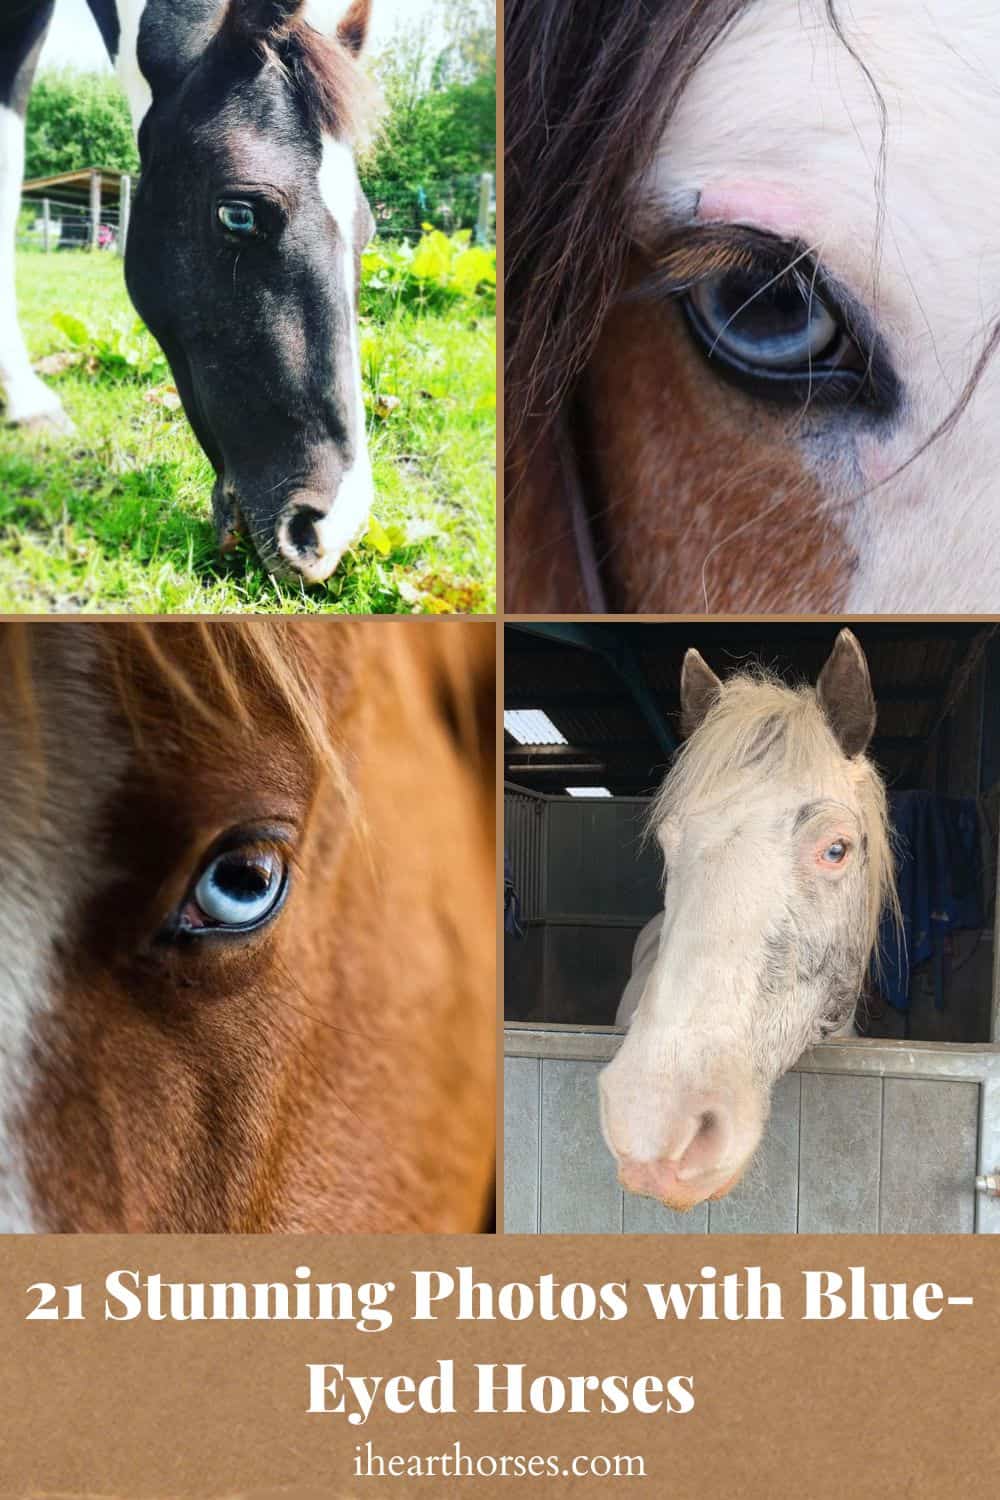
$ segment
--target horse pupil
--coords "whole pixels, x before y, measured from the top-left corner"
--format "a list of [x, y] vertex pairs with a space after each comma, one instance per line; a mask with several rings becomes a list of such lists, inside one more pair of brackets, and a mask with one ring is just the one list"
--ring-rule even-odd
[[232, 898], [243, 901], [252, 901], [266, 894], [271, 886], [271, 870], [269, 866], [261, 862], [233, 859], [220, 864], [216, 879], [221, 889]]
[[811, 324], [811, 311], [796, 285], [779, 282], [762, 291], [758, 277], [733, 272], [720, 288], [719, 309], [727, 323], [736, 323], [746, 337], [753, 339], [767, 338], [780, 329], [784, 333], [804, 333]]

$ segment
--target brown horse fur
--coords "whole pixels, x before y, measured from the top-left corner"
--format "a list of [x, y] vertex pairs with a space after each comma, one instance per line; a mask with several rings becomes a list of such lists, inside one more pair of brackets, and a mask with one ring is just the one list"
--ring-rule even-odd
[[[34, 1021], [27, 1070], [7, 1108], [1, 1176], [12, 1152], [25, 1161], [34, 1227], [57, 1232], [469, 1231], [484, 1227], [492, 1212], [495, 1052], [495, 879], [492, 751], [494, 629], [492, 625], [287, 621], [8, 624], [0, 628], [0, 659], [10, 688], [0, 713], [0, 748], [9, 771], [3, 795], [8, 893], [26, 887], [23, 937], [50, 939], [48, 994]], [[163, 920], [185, 897], [207, 848], [226, 829], [276, 819], [291, 828], [293, 879], [285, 907], [267, 927], [237, 940], [162, 941]], [[30, 871], [70, 872], [77, 897], [63, 931], [40, 934], [32, 928]], [[98, 820], [84, 839], [73, 808], [100, 788]], [[1, 933], [0, 969], [17, 964], [9, 932]]]
[[798, 414], [767, 409], [738, 390], [720, 384], [686, 334], [678, 308], [667, 302], [621, 300], [609, 313], [579, 395], [586, 440], [584, 468], [596, 476], [596, 493], [610, 498], [593, 509], [594, 530], [612, 597], [640, 610], [736, 612], [820, 608], [832, 614], [842, 607], [855, 560], [836, 523], [824, 510], [822, 489], [787, 436]]

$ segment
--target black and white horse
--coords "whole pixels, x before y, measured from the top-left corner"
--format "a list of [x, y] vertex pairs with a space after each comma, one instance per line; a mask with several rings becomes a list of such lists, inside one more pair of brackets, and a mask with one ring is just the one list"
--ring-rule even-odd
[[[216, 473], [212, 507], [221, 548], [227, 552], [244, 533], [273, 573], [315, 581], [328, 577], [369, 520], [372, 487], [361, 382], [357, 311], [360, 258], [374, 225], [355, 170], [353, 146], [371, 95], [357, 61], [367, 33], [371, 0], [88, 0], [130, 105], [142, 165], [124, 260], [130, 298], [167, 355], [188, 418]], [[24, 163], [24, 122], [31, 82], [56, 0], [9, 0], [0, 19], [0, 374], [10, 422], [67, 426], [58, 396], [33, 373], [17, 319], [14, 284], [14, 235]]]

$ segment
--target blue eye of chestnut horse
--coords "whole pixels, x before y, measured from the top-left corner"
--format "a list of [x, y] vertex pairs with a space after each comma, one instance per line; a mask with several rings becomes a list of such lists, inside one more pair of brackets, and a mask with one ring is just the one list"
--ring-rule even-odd
[[289, 889], [289, 862], [284, 851], [265, 842], [249, 840], [219, 851], [203, 866], [193, 887], [185, 898], [178, 913], [172, 918], [165, 936], [169, 940], [191, 934], [225, 934], [244, 936], [258, 931], [280, 912]]
[[326, 37], [309, 25], [302, 0], [195, 0], [204, 27], [167, 0], [147, 0], [139, 32], [136, 62], [153, 95], [138, 132], [141, 166], [126, 251], [126, 279], [132, 300], [166, 354], [188, 418], [216, 473], [211, 505], [221, 551], [230, 553], [245, 537], [272, 574], [313, 583], [328, 577], [368, 523], [372, 497], [357, 322], [361, 254], [374, 224], [354, 169], [353, 146], [369, 92], [357, 58], [367, 28], [368, 0], [344, 4], [336, 32]]

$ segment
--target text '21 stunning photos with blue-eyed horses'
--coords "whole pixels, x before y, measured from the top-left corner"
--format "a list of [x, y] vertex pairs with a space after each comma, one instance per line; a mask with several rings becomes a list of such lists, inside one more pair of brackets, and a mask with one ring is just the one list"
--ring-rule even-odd
[[[486, 101], [495, 95], [495, 23], [477, 6], [441, 31], [429, 0], [375, 35], [379, 0], [87, 0], [127, 102], [138, 151], [138, 176], [129, 199], [117, 170], [135, 148], [114, 136], [116, 98], [104, 86], [102, 116], [83, 80], [47, 70], [45, 41], [69, 24], [56, 0], [16, 0], [0, 20], [0, 377], [7, 427], [0, 437], [0, 607], [166, 610], [335, 609], [343, 612], [490, 611], [494, 598], [495, 266], [491, 188], [496, 134]], [[55, 173], [45, 100], [61, 88], [94, 139], [59, 146], [76, 173]], [[136, 572], [132, 597], [103, 555], [125, 552], [177, 573], [160, 584]], [[436, 141], [472, 101], [480, 114], [442, 164]], [[102, 489], [101, 516], [77, 495]], [[116, 155], [115, 162], [82, 159], [98, 148]], [[403, 72], [411, 125], [402, 120]]]

